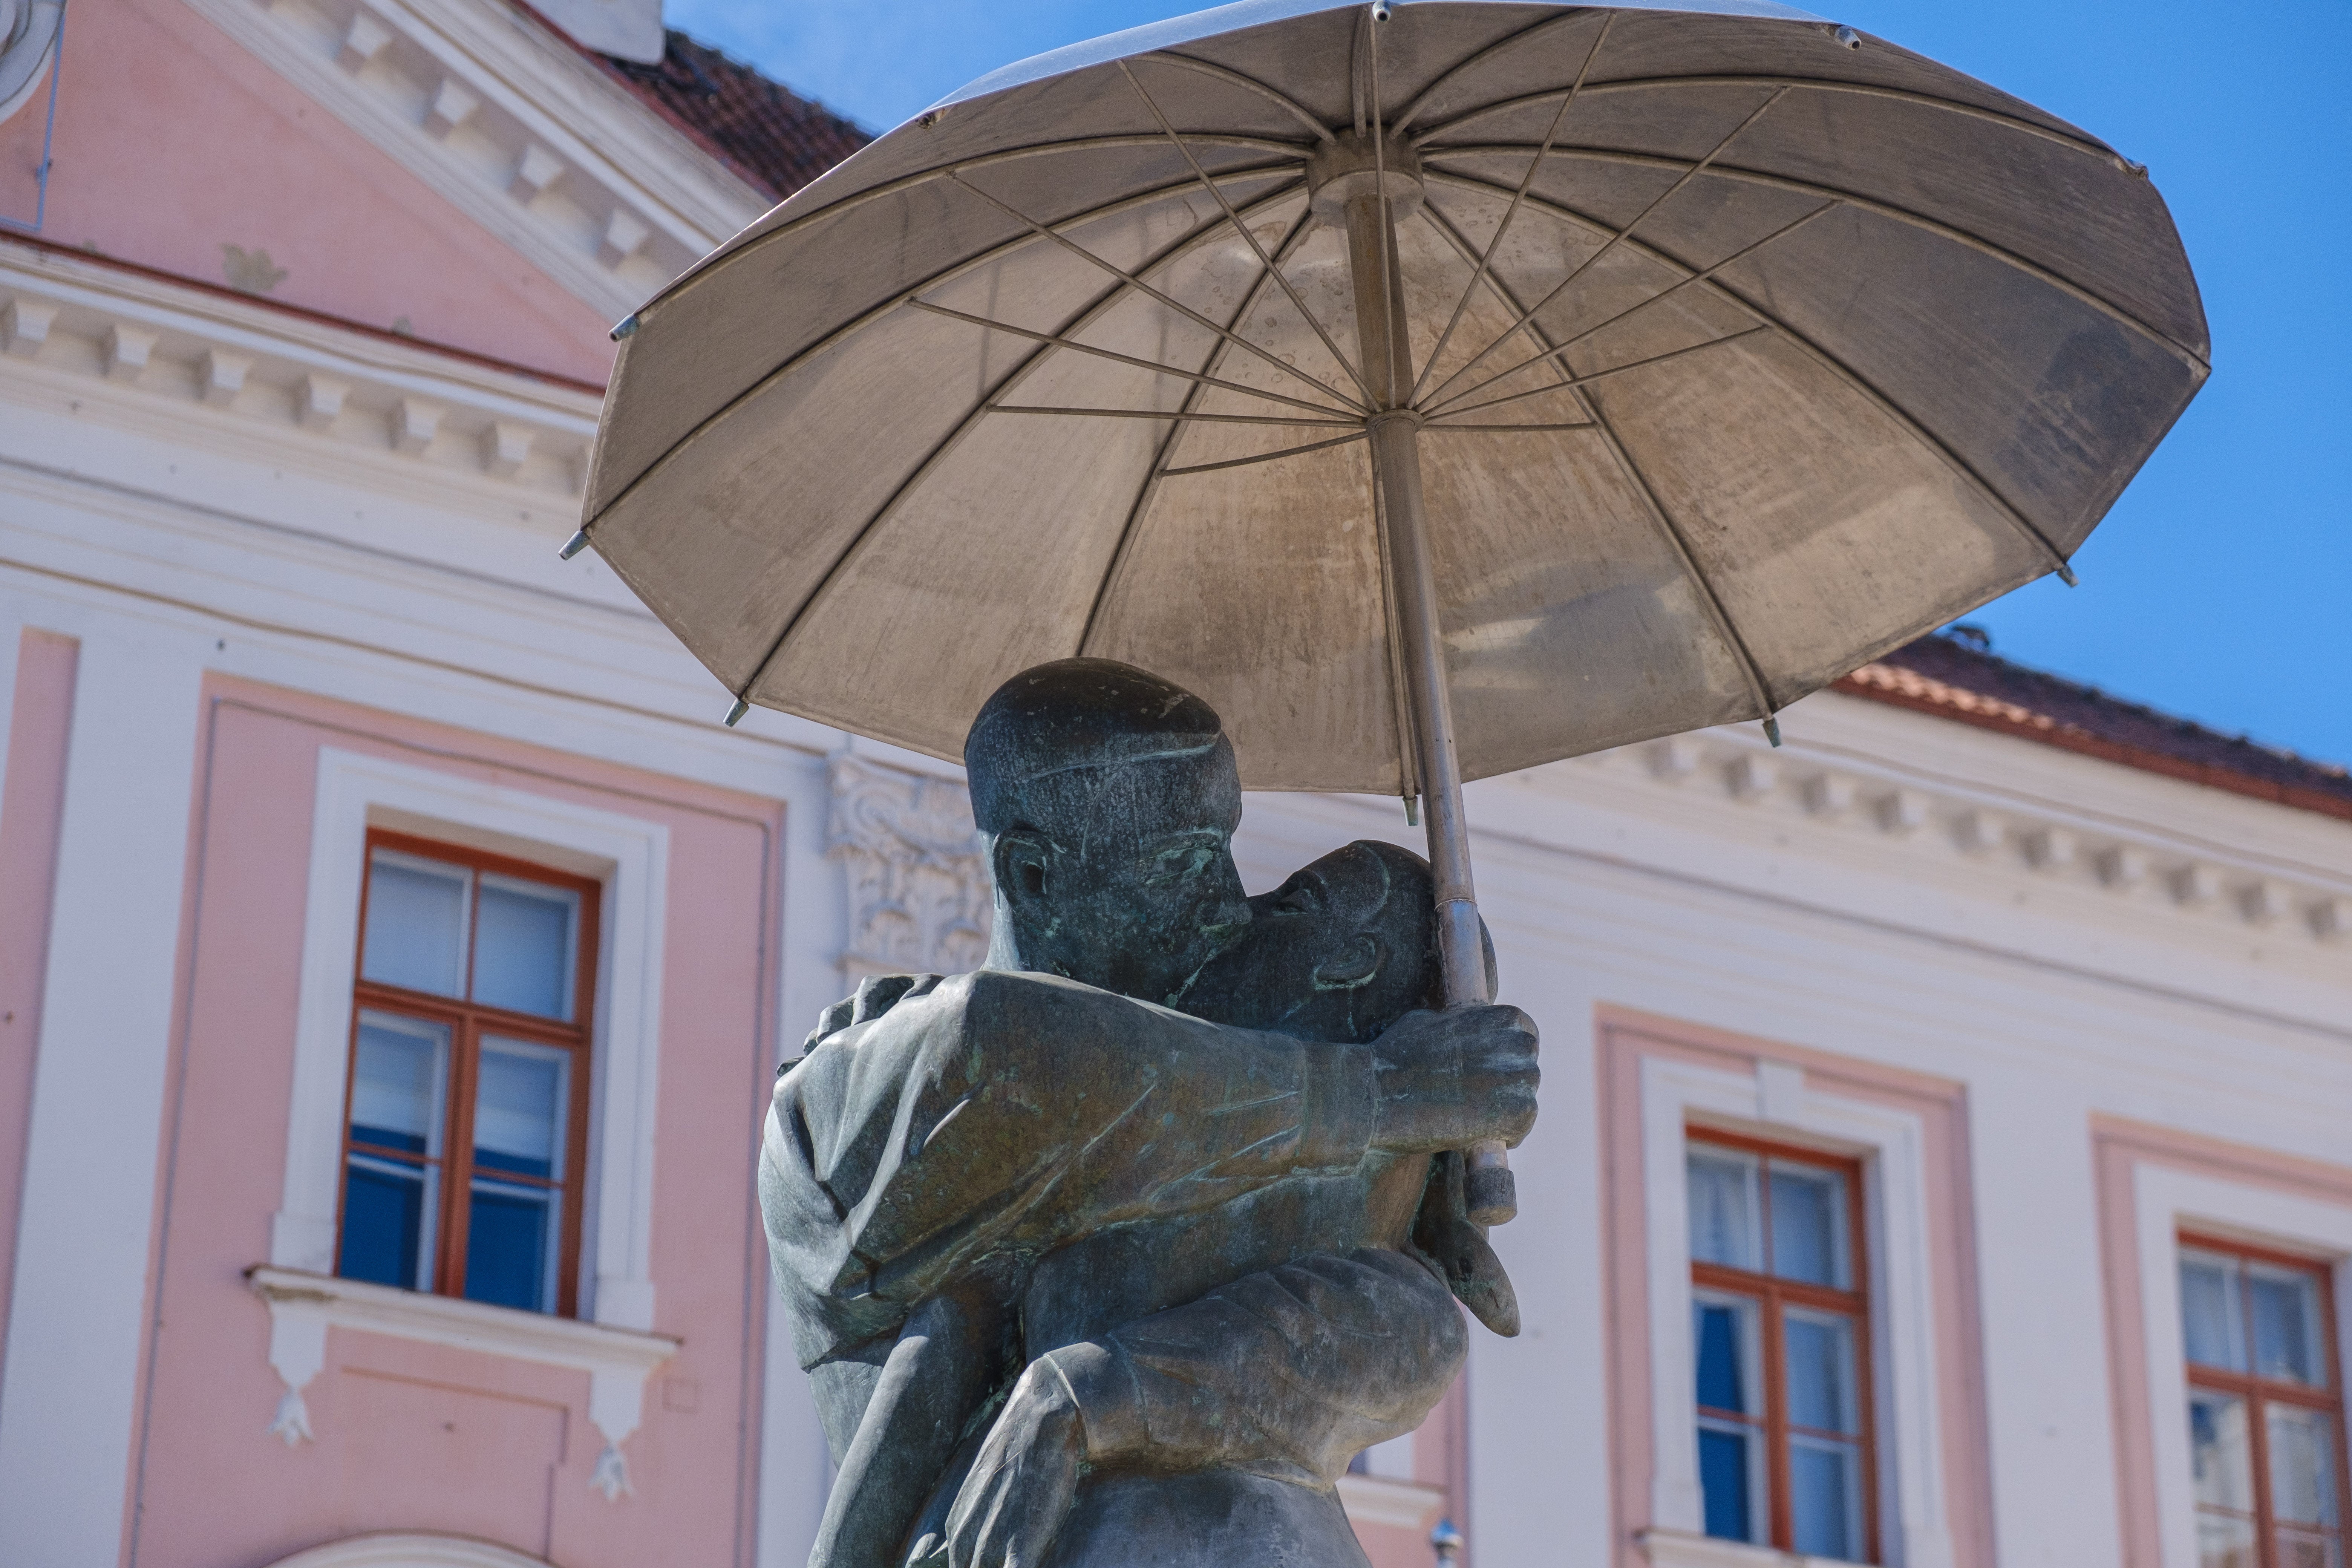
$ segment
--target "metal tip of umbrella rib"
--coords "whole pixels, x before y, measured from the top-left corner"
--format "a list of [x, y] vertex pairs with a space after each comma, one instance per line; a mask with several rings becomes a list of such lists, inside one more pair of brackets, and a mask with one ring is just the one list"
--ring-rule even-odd
[[750, 704], [747, 699], [738, 698], [732, 704], [724, 720], [725, 727], [734, 728], [748, 711]]
[[633, 335], [640, 324], [639, 318], [635, 312], [626, 317], [611, 329], [609, 334], [611, 341], [618, 342]]
[[1408, 826], [1419, 826], [1418, 797], [1413, 795], [1405, 795], [1402, 799]]
[[2079, 580], [2070, 564], [2063, 562], [2056, 567], [2056, 574], [2062, 582], [2070, 588], [2079, 586]]
[[1777, 748], [1782, 745], [1782, 738], [1776, 716], [1769, 716], [1763, 721], [1762, 729], [1771, 747]]
[[1391, 0], [1375, 0], [1370, 8], [1371, 20], [1378, 23], [1385, 23], [1390, 19], [1391, 13]]
[[572, 558], [588, 545], [589, 540], [585, 531], [582, 529], [574, 532], [560, 549], [559, 559], [567, 561]]

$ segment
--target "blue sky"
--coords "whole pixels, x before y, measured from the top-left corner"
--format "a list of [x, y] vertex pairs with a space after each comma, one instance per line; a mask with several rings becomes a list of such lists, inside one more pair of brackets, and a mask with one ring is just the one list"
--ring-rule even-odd
[[[2352, 763], [2352, 97], [2340, 74], [2352, 53], [2352, 5], [2341, 0], [2193, 5], [2160, 0], [1841, 0], [1835, 18], [1938, 58], [2069, 119], [2144, 163], [2170, 205], [2200, 281], [2214, 345], [2214, 376], [2075, 560], [2082, 587], [2038, 582], [1975, 614], [2000, 653], [2210, 724], [2326, 760]], [[1045, 49], [1197, 8], [1182, 0], [668, 0], [667, 20], [873, 128], [887, 128], [987, 70]]]

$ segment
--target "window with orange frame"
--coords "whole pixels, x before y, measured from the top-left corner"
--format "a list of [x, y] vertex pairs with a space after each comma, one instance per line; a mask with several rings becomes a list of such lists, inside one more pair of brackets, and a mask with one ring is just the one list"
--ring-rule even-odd
[[1686, 1152], [1699, 1477], [1706, 1533], [1833, 1561], [1875, 1562], [1878, 1528], [1873, 1450], [1869, 1304], [1860, 1162], [1694, 1127]]
[[2345, 1568], [2343, 1514], [2351, 1488], [2345, 1467], [2344, 1407], [2329, 1270], [2313, 1260], [2218, 1237], [2183, 1235], [2179, 1239], [2179, 1279], [2200, 1568]]
[[348, 1278], [545, 1313], [575, 1313], [600, 884], [511, 858], [389, 832], [370, 833], [352, 1019], [337, 1273]]

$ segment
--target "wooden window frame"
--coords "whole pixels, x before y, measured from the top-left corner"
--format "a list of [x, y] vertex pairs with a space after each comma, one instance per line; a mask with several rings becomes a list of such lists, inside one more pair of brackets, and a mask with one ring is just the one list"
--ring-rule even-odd
[[1761, 1157], [1759, 1246], [1769, 1247], [1770, 1224], [1769, 1166], [1774, 1159], [1839, 1172], [1844, 1179], [1849, 1274], [1853, 1288], [1840, 1289], [1692, 1259], [1693, 1287], [1755, 1299], [1759, 1304], [1765, 1409], [1761, 1424], [1748, 1415], [1694, 1405], [1694, 1413], [1738, 1423], [1762, 1432], [1766, 1444], [1770, 1547], [1784, 1552], [1794, 1552], [1784, 1314], [1790, 1305], [1850, 1316], [1855, 1326], [1853, 1354], [1859, 1434], [1817, 1434], [1857, 1445], [1865, 1563], [1881, 1562], [1872, 1329], [1862, 1160], [1703, 1126], [1691, 1126], [1685, 1131], [1685, 1145], [1726, 1148]]
[[[2331, 1418], [2339, 1555], [2352, 1545], [2352, 1460], [2346, 1453], [2346, 1405], [2331, 1268], [2323, 1260], [2207, 1233], [2183, 1230], [2177, 1237], [2178, 1251], [2216, 1254], [2293, 1270], [2316, 1280], [2319, 1326], [2326, 1385], [2321, 1388], [2213, 1367], [2182, 1357], [2187, 1387], [2239, 1396], [2248, 1403], [2249, 1458], [2255, 1503], [2256, 1562], [2260, 1568], [2279, 1568], [2276, 1537], [2280, 1527], [2273, 1505], [2266, 1406], [2274, 1403], [2320, 1411]], [[2243, 1331], [2252, 1333], [2251, 1300], [2240, 1301]], [[2252, 1343], [2242, 1347], [2252, 1364]], [[2192, 1503], [2192, 1513], [2205, 1511]]]
[[[339, 1270], [352, 1154], [440, 1168], [431, 1294], [463, 1298], [473, 1173], [473, 1122], [482, 1036], [488, 1034], [566, 1049], [570, 1059], [562, 1180], [538, 1180], [502, 1171], [497, 1180], [559, 1191], [563, 1206], [553, 1316], [576, 1318], [593, 1041], [593, 1005], [599, 949], [602, 882], [522, 859], [412, 835], [370, 828], [365, 837], [340, 1145], [335, 1252]], [[373, 866], [382, 849], [471, 870], [463, 991], [471, 994], [483, 872], [572, 891], [579, 897], [571, 1023], [368, 980], [364, 969]], [[446, 1026], [450, 1040], [439, 1159], [355, 1144], [351, 1132], [360, 1019], [367, 1010], [393, 1013]]]

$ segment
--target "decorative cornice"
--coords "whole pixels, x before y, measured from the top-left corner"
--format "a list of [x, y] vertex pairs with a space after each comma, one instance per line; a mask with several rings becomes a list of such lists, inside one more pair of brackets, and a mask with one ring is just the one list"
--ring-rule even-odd
[[108, 400], [137, 412], [172, 413], [232, 430], [268, 436], [346, 468], [352, 461], [378, 464], [385, 476], [432, 477], [458, 483], [496, 500], [577, 497], [602, 399], [592, 390], [201, 287], [15, 241], [0, 240], [0, 379], [50, 380], [79, 400]]
[[2352, 875], [2258, 852], [2099, 810], [1974, 784], [1890, 763], [1851, 747], [1818, 744], [1792, 723], [1790, 746], [1772, 750], [1743, 726], [1695, 732], [1601, 753], [1521, 777], [1531, 787], [1558, 791], [1570, 779], [1599, 774], [1645, 795], [1663, 789], [1850, 836], [1904, 841], [1909, 848], [2047, 887], [2061, 883], [2186, 921], [2223, 921], [2317, 944], [2352, 938]]
[[449, 0], [188, 0], [196, 10], [578, 298], [615, 320], [766, 209], [763, 196], [545, 26], [504, 6]]
[[591, 1379], [589, 1417], [607, 1440], [590, 1484], [612, 1501], [632, 1489], [621, 1446], [641, 1420], [643, 1384], [649, 1372], [677, 1352], [682, 1341], [670, 1337], [260, 1264], [245, 1271], [250, 1289], [268, 1304], [272, 1322], [269, 1359], [286, 1387], [268, 1431], [293, 1447], [314, 1436], [302, 1390], [325, 1365], [326, 1331], [336, 1327], [586, 1372]]
[[993, 894], [964, 788], [959, 784], [841, 752], [829, 759], [832, 802], [827, 852], [845, 863], [848, 880], [848, 942], [841, 962], [853, 976], [873, 973], [961, 973], [979, 967], [988, 949]]

